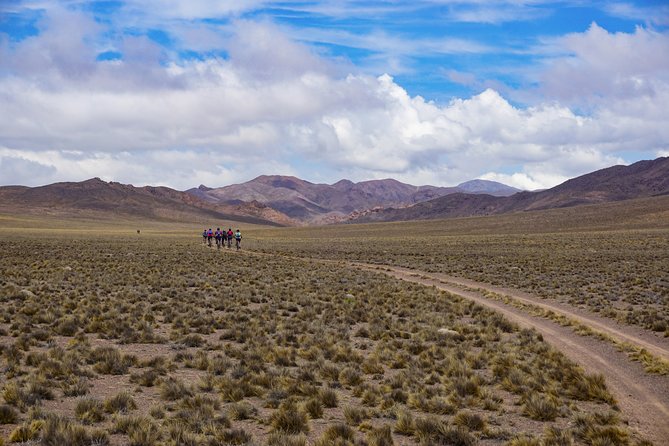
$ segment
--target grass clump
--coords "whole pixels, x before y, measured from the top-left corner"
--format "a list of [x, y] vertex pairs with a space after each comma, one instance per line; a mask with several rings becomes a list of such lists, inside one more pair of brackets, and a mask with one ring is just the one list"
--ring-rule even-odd
[[307, 414], [296, 407], [294, 403], [289, 401], [281, 404], [279, 408], [271, 415], [271, 425], [274, 431], [276, 431], [288, 434], [294, 434], [307, 433], [309, 430], [309, 422]]
[[18, 420], [18, 412], [12, 407], [3, 403], [0, 407], [0, 424], [15, 424]]
[[537, 393], [531, 393], [525, 400], [522, 410], [523, 414], [534, 420], [541, 421], [554, 421], [559, 414], [559, 408], [556, 402], [552, 399], [541, 395]]
[[378, 428], [374, 428], [369, 431], [366, 436], [367, 444], [369, 446], [392, 446], [394, 443], [392, 436], [391, 427], [388, 425], [384, 425]]
[[245, 420], [250, 419], [256, 416], [258, 411], [255, 407], [248, 403], [241, 402], [231, 404], [228, 410], [228, 414], [231, 419], [236, 420]]
[[344, 416], [348, 424], [354, 426], [358, 426], [362, 421], [366, 419], [370, 416], [367, 410], [364, 408], [353, 406], [346, 406], [344, 409]]
[[192, 396], [192, 390], [185, 385], [180, 379], [169, 377], [163, 380], [160, 386], [160, 394], [162, 399], [170, 401], [175, 401], [179, 399], [187, 397]]
[[399, 434], [409, 436], [413, 435], [415, 430], [415, 425], [414, 418], [411, 412], [407, 410], [399, 410], [396, 414], [397, 418], [394, 427], [394, 431]]
[[307, 437], [303, 434], [295, 435], [291, 435], [278, 432], [273, 432], [269, 434], [267, 441], [267, 446], [307, 446]]
[[345, 424], [338, 423], [328, 427], [315, 443], [315, 446], [330, 446], [349, 445], [353, 445], [355, 441], [355, 432], [352, 428]]
[[322, 418], [324, 412], [323, 405], [320, 399], [313, 397], [305, 402], [303, 406], [304, 410], [308, 414], [311, 419], [315, 419]]
[[135, 358], [131, 356], [121, 354], [118, 349], [111, 347], [97, 347], [92, 353], [91, 358], [95, 364], [93, 368], [97, 372], [101, 374], [118, 375], [122, 375], [127, 373], [129, 367], [135, 362]]
[[76, 418], [86, 424], [92, 424], [100, 422], [105, 419], [104, 406], [100, 400], [93, 398], [84, 398], [77, 401], [74, 411]]
[[326, 389], [322, 389], [319, 393], [320, 400], [325, 408], [333, 408], [337, 407], [338, 403], [338, 399], [336, 391], [327, 387]]
[[20, 425], [13, 430], [10, 434], [8, 438], [10, 442], [15, 443], [27, 442], [38, 438], [41, 430], [43, 426], [43, 422], [35, 420], [30, 423], [25, 423]]
[[125, 392], [121, 392], [116, 395], [105, 400], [104, 404], [104, 408], [105, 412], [110, 413], [126, 413], [137, 408], [137, 404], [133, 398], [129, 393]]
[[457, 426], [461, 426], [474, 431], [481, 431], [485, 429], [487, 423], [485, 419], [481, 415], [468, 411], [459, 411], [453, 418], [453, 423]]

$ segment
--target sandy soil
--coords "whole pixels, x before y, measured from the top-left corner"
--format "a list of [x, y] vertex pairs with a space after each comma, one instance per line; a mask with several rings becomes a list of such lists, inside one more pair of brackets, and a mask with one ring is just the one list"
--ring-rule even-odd
[[626, 342], [644, 347], [655, 355], [669, 360], [669, 341], [643, 329], [618, 324], [612, 320], [603, 318], [559, 303], [541, 299], [519, 291], [501, 288], [450, 276], [401, 268], [355, 263], [355, 267], [378, 271], [400, 279], [435, 287], [478, 303], [501, 313], [510, 320], [522, 327], [534, 328], [541, 333], [546, 341], [563, 352], [566, 356], [580, 365], [589, 373], [600, 373], [605, 376], [607, 383], [631, 429], [635, 430], [642, 437], [652, 441], [656, 445], [669, 445], [669, 376], [651, 375], [645, 372], [641, 364], [631, 361], [625, 353], [619, 351], [610, 343], [592, 337], [577, 335], [571, 328], [562, 326], [550, 320], [530, 315], [510, 305], [484, 297], [481, 290], [507, 295], [519, 301], [543, 307], [577, 320], [583, 324]]

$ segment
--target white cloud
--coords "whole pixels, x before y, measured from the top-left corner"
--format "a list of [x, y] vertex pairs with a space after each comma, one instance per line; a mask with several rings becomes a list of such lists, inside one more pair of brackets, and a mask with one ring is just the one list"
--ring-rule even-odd
[[[548, 101], [526, 108], [514, 105], [493, 89], [443, 105], [410, 94], [391, 77], [349, 73], [351, 66], [322, 56], [290, 38], [273, 23], [240, 20], [227, 27], [224, 41], [229, 57], [176, 63], [165, 61], [164, 49], [144, 37], [124, 37], [112, 43], [124, 56], [121, 61], [95, 61], [99, 49], [91, 37], [105, 32], [104, 26], [81, 13], [57, 10], [48, 12], [44, 33], [0, 49], [0, 88], [0, 176], [0, 184], [15, 182], [25, 175], [23, 183], [42, 184], [56, 180], [80, 180], [94, 176], [137, 184], [162, 184], [184, 189], [202, 183], [214, 186], [246, 180], [263, 173], [288, 173], [329, 182], [345, 177], [357, 179], [393, 177], [413, 183], [452, 185], [481, 175], [531, 189], [549, 187], [570, 177], [623, 161], [618, 153], [633, 150], [649, 154], [666, 152], [669, 130], [666, 121], [669, 90], [666, 78], [666, 60], [646, 61], [653, 52], [666, 49], [667, 35], [640, 29], [633, 34], [611, 34], [594, 25], [585, 33], [567, 36], [559, 43], [573, 52], [572, 56], [555, 60], [545, 71], [547, 97], [569, 100], [593, 90], [599, 95], [588, 115], [580, 115], [559, 101]], [[615, 88], [637, 77], [642, 86], [625, 92]], [[583, 78], [579, 67], [594, 78]]]
[[614, 100], [642, 97], [654, 97], [662, 93], [669, 83], [669, 58], [663, 56], [669, 53], [669, 33], [656, 31], [638, 26], [634, 33], [612, 33], [593, 23], [586, 32], [569, 34], [547, 44], [551, 51], [561, 50], [565, 55], [548, 59], [547, 67], [539, 76], [540, 90], [546, 97], [581, 106], [597, 106], [606, 105]]

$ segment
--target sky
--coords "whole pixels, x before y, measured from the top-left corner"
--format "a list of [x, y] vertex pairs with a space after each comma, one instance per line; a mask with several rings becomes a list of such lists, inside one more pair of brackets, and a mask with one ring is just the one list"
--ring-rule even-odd
[[603, 167], [669, 155], [669, 5], [666, 1], [422, 0], [405, 1], [309, 0], [286, 1], [238, 0], [0, 0], [0, 184], [36, 186], [62, 181], [81, 181], [92, 177], [137, 185], [163, 185], [183, 190], [203, 184], [214, 188], [246, 181], [263, 174], [293, 175], [315, 183], [333, 183], [343, 178], [355, 181], [390, 178], [417, 185], [452, 186], [478, 177], [525, 189], [546, 188]]

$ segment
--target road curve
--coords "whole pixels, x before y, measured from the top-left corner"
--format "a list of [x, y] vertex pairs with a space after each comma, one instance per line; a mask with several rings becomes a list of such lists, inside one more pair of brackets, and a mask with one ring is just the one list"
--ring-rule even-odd
[[568, 313], [560, 306], [552, 306], [526, 294], [439, 274], [386, 266], [357, 263], [349, 265], [362, 269], [380, 272], [396, 278], [437, 288], [476, 302], [500, 313], [522, 327], [535, 329], [542, 334], [544, 340], [558, 349], [569, 358], [580, 365], [589, 373], [601, 373], [605, 378], [608, 386], [630, 427], [641, 436], [659, 446], [669, 444], [669, 376], [648, 375], [640, 364], [631, 361], [625, 353], [619, 351], [610, 343], [592, 337], [577, 335], [571, 328], [562, 326], [548, 319], [530, 315], [501, 301], [489, 299], [474, 288], [505, 294], [524, 302], [539, 305], [578, 320], [585, 325], [632, 343], [643, 346], [655, 354], [667, 358], [667, 351], [661, 342], [653, 342], [616, 327], [613, 320], [607, 324], [605, 319], [596, 320], [576, 312]]

